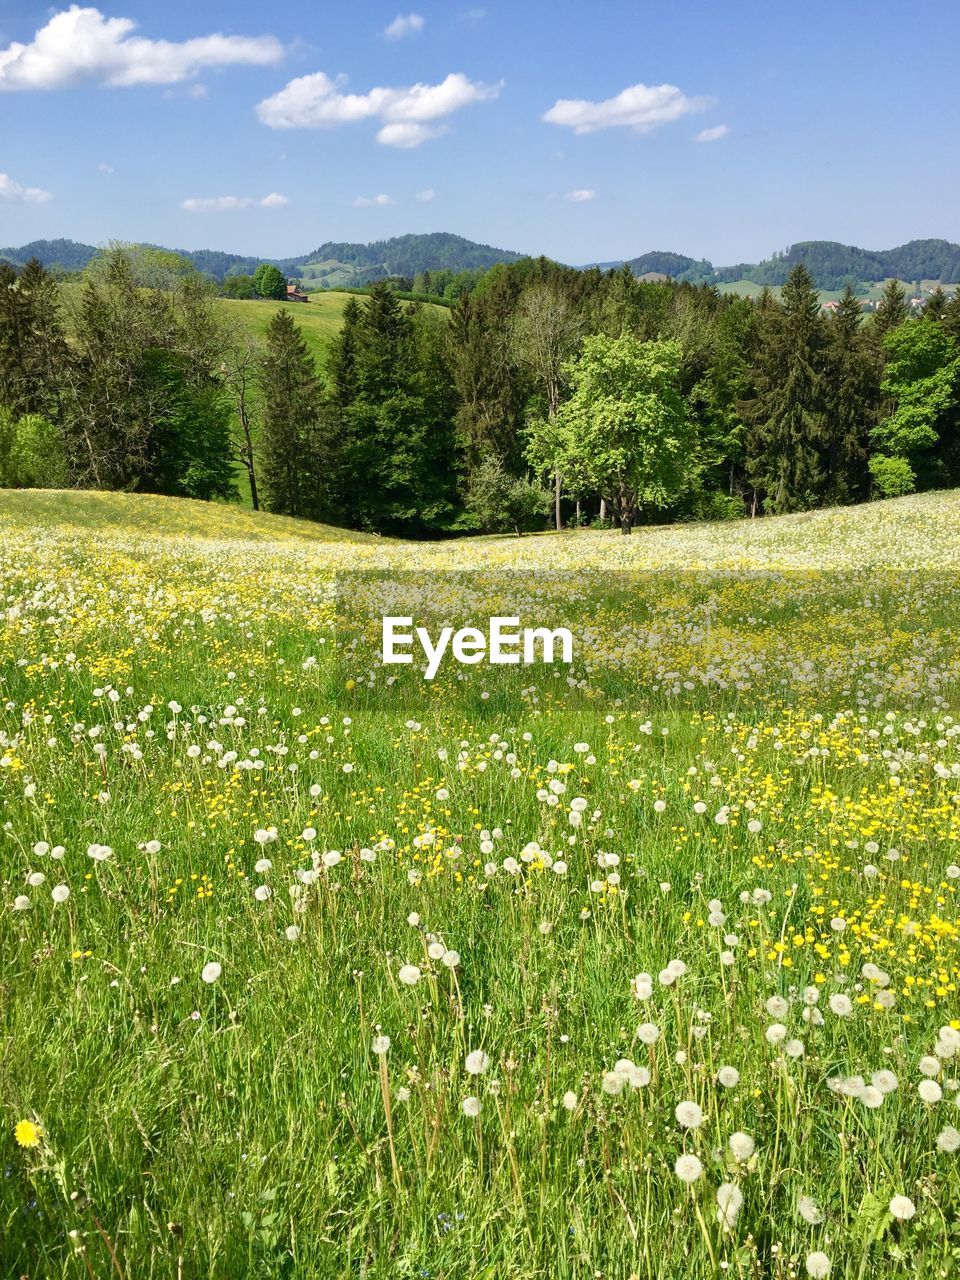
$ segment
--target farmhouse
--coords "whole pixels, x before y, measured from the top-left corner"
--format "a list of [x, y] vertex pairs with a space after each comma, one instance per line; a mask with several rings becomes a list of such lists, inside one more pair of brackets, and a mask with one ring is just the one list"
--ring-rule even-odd
[[301, 289], [298, 284], [288, 284], [286, 292], [287, 300], [297, 302], [309, 302], [309, 294]]

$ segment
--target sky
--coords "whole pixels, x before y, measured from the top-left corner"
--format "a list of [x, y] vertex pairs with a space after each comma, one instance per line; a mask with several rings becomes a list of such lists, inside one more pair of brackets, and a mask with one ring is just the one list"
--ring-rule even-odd
[[801, 239], [831, 239], [880, 250], [926, 236], [960, 240], [960, 91], [957, 80], [960, 5], [954, 0], [806, 0], [802, 5], [773, 0], [408, 0], [399, 6], [374, 0], [199, 0], [103, 0], [84, 6], [0, 0], [0, 246], [62, 236], [97, 244], [116, 239], [278, 257], [305, 254], [327, 240], [370, 241], [410, 232], [449, 231], [501, 248], [548, 255], [572, 264], [629, 258], [657, 248], [707, 258], [719, 265], [758, 260]]

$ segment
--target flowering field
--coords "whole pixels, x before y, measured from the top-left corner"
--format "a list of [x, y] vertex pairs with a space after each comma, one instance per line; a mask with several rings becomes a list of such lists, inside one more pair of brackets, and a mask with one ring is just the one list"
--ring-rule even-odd
[[[960, 652], [960, 495], [946, 494], [756, 523], [422, 545], [394, 543], [184, 502], [119, 495], [0, 494], [0, 1158], [0, 1275], [32, 1277], [320, 1277], [551, 1280], [555, 1277], [952, 1277], [960, 1267]], [[572, 667], [442, 667], [435, 680], [378, 661], [379, 621], [385, 612], [456, 623], [503, 613], [570, 626], [576, 640]]]

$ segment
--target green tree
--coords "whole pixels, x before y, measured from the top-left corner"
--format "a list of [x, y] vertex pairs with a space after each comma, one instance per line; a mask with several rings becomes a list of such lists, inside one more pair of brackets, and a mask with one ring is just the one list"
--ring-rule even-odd
[[876, 367], [863, 336], [861, 302], [854, 289], [848, 284], [828, 325], [829, 401], [825, 458], [826, 481], [825, 496], [829, 502], [842, 503], [866, 496], [867, 470], [866, 463], [870, 430], [876, 419], [879, 391]]
[[273, 513], [316, 518], [324, 511], [322, 480], [324, 464], [320, 439], [320, 388], [315, 366], [302, 335], [288, 310], [278, 310], [268, 325], [260, 381], [263, 403], [263, 415], [260, 445], [260, 474], [265, 508]]
[[886, 334], [900, 325], [909, 315], [909, 307], [906, 300], [906, 292], [898, 279], [889, 279], [885, 283], [879, 304], [873, 318], [872, 332], [877, 343], [881, 344]]
[[513, 530], [519, 537], [523, 532], [543, 527], [550, 509], [550, 496], [543, 488], [527, 479], [511, 475], [497, 459], [491, 456], [483, 460], [471, 478], [467, 496], [467, 509], [482, 532], [493, 533]]
[[[626, 333], [615, 339], [601, 334], [586, 338], [580, 358], [567, 364], [562, 372], [571, 387], [570, 397], [558, 408], [555, 424], [563, 442], [559, 462], [566, 473], [600, 493], [613, 509], [624, 535], [630, 533], [639, 513], [661, 509], [673, 501], [689, 479], [693, 438], [680, 391], [679, 380], [682, 351], [677, 341], [643, 342]], [[537, 433], [530, 444], [533, 458], [538, 454]], [[552, 452], [554, 444], [548, 439], [546, 449]]]
[[0, 487], [13, 488], [64, 488], [68, 479], [66, 460], [59, 432], [55, 424], [37, 414], [29, 414], [17, 419], [9, 410], [0, 408]]
[[817, 291], [805, 266], [801, 262], [792, 269], [782, 292], [782, 307], [766, 296], [758, 309], [757, 343], [754, 353], [754, 393], [742, 406], [748, 429], [746, 452], [746, 474], [767, 513], [782, 513], [814, 506], [823, 491], [824, 479], [822, 455], [827, 439], [826, 334]]
[[258, 297], [254, 282], [254, 277], [248, 274], [242, 274], [229, 275], [224, 278], [222, 285], [222, 292], [225, 297], [233, 299], [252, 299]]
[[37, 414], [53, 419], [58, 416], [60, 388], [69, 355], [60, 315], [58, 287], [55, 280], [36, 259], [30, 259], [19, 272], [6, 263], [0, 263], [0, 403], [17, 416]]
[[[890, 495], [889, 476], [896, 476], [897, 492], [902, 492], [908, 466], [916, 486], [925, 487], [957, 479], [957, 410], [960, 399], [960, 351], [955, 341], [938, 322], [923, 317], [905, 322], [885, 336], [886, 367], [882, 389], [895, 408], [872, 429], [871, 442], [875, 451], [869, 465], [879, 492]], [[889, 459], [901, 459], [894, 469]]]
[[257, 269], [253, 278], [254, 289], [258, 297], [265, 299], [282, 300], [286, 298], [287, 290], [287, 280], [276, 266], [269, 264], [262, 264]]

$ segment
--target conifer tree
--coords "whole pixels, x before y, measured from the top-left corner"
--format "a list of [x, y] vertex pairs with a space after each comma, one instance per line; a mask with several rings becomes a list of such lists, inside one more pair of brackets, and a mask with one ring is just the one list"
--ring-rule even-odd
[[828, 326], [829, 390], [829, 406], [824, 464], [826, 472], [826, 501], [838, 504], [865, 497], [868, 479], [866, 465], [869, 432], [875, 421], [879, 394], [875, 363], [871, 358], [863, 336], [861, 300], [848, 284]]
[[782, 292], [782, 305], [778, 307], [771, 299], [764, 299], [759, 315], [757, 365], [753, 397], [744, 404], [744, 416], [750, 428], [747, 451], [747, 473], [767, 512], [776, 514], [808, 508], [816, 503], [825, 482], [821, 459], [827, 436], [826, 337], [817, 290], [806, 267], [800, 262], [793, 267]]
[[266, 350], [261, 372], [263, 415], [260, 448], [260, 476], [266, 510], [276, 513], [295, 516], [316, 517], [323, 507], [321, 484], [322, 460], [319, 436], [319, 387], [315, 365], [304, 340], [289, 311], [279, 309], [266, 330]]

